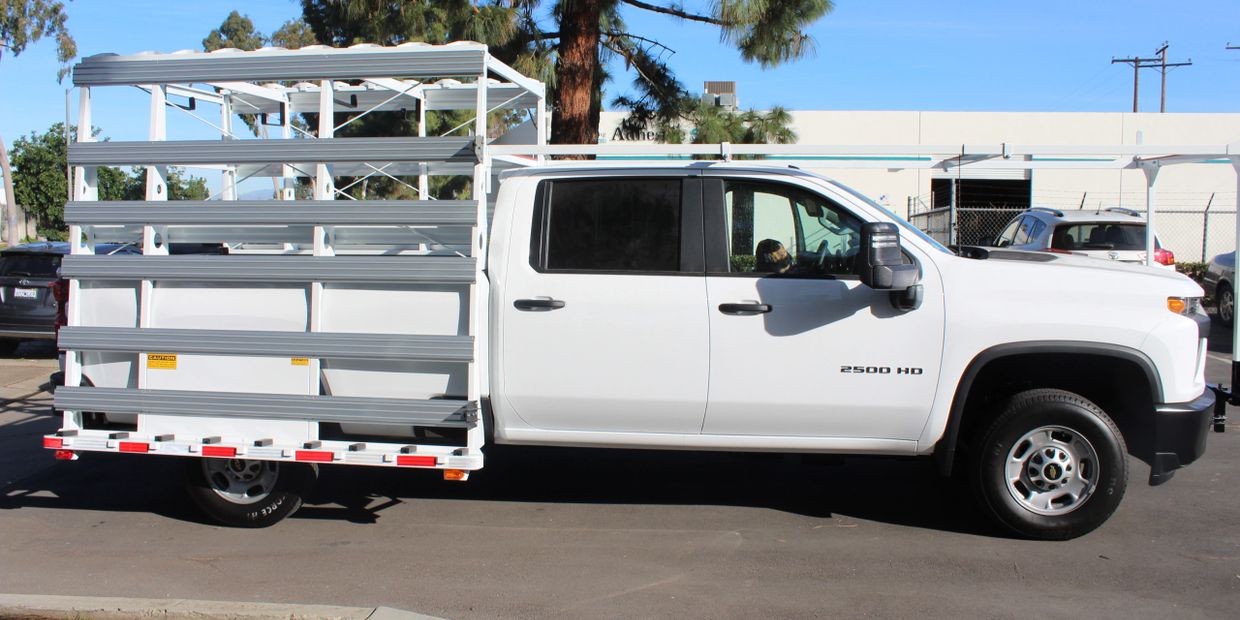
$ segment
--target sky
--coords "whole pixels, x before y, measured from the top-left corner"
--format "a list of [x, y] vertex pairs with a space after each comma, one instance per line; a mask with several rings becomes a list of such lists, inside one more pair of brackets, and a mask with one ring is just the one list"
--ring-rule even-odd
[[[809, 29], [817, 47], [811, 57], [768, 69], [742, 61], [734, 49], [721, 42], [715, 28], [627, 7], [623, 12], [631, 32], [662, 41], [675, 52], [667, 60], [687, 87], [700, 92], [703, 80], [735, 80], [742, 107], [764, 109], [777, 105], [794, 109], [1045, 111], [1131, 111], [1133, 70], [1127, 65], [1111, 65], [1111, 57], [1150, 56], [1165, 40], [1170, 43], [1169, 61], [1192, 59], [1192, 65], [1168, 73], [1168, 112], [1240, 112], [1240, 50], [1224, 50], [1229, 42], [1240, 45], [1240, 3], [1235, 0], [1183, 0], [1173, 3], [1138, 0], [1045, 0], [1039, 3], [967, 0], [836, 0], [836, 9]], [[292, 0], [75, 0], [68, 2], [69, 26], [82, 55], [200, 49], [202, 38], [236, 7], [252, 18], [260, 32], [269, 33], [300, 13], [300, 4]], [[65, 119], [65, 84], [57, 84], [54, 43], [43, 40], [16, 58], [6, 51], [0, 58], [0, 134], [8, 141]], [[96, 126], [113, 139], [143, 139], [146, 132], [146, 99], [134, 90], [96, 94]], [[1158, 111], [1158, 72], [1145, 70], [1141, 80], [1141, 111]], [[606, 101], [627, 90], [631, 77], [620, 64], [612, 64], [615, 81], [607, 86]], [[688, 9], [703, 8], [707, 2], [686, 0]]]

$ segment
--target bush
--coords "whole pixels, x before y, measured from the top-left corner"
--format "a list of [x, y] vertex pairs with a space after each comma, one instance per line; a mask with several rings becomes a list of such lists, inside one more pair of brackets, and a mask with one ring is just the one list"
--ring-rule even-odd
[[1191, 278], [1199, 284], [1203, 284], [1203, 279], [1207, 270], [1208, 264], [1203, 262], [1177, 262], [1176, 267], [1177, 271]]

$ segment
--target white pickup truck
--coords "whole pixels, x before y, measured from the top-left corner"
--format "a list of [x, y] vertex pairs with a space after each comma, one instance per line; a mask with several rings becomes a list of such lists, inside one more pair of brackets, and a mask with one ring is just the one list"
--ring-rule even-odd
[[[55, 393], [64, 427], [43, 441], [63, 459], [88, 451], [175, 455], [188, 458], [190, 494], [211, 517], [236, 526], [268, 526], [296, 511], [322, 463], [436, 469], [458, 481], [481, 467], [486, 444], [889, 455], [934, 458], [944, 473], [967, 472], [984, 510], [1017, 535], [1048, 539], [1074, 538], [1101, 525], [1119, 505], [1129, 479], [1129, 454], [1149, 464], [1154, 485], [1202, 455], [1216, 400], [1204, 378], [1208, 326], [1199, 285], [1172, 271], [1049, 253], [970, 249], [955, 254], [866, 197], [834, 181], [798, 169], [722, 163], [550, 164], [517, 168], [501, 174], [490, 218], [484, 201], [331, 201], [327, 188], [358, 152], [392, 147], [385, 139], [284, 140], [305, 151], [295, 160], [272, 140], [92, 143], [85, 133], [69, 152], [77, 171], [76, 200], [65, 208], [75, 249], [61, 267], [70, 280], [69, 325], [60, 331], [67, 383]], [[105, 163], [206, 164], [262, 161], [333, 162], [317, 164], [316, 201], [161, 202], [159, 167], [142, 203], [94, 202], [92, 167]], [[452, 147], [448, 160], [477, 152], [470, 143], [410, 139], [371, 157], [383, 161], [425, 161], [428, 148]], [[80, 86], [120, 83], [112, 58], [88, 58], [74, 75]], [[229, 246], [228, 256], [168, 256], [165, 242], [213, 240]], [[126, 233], [142, 241], [143, 256], [93, 256], [95, 239], [121, 240]], [[247, 76], [236, 51], [207, 67], [220, 82]], [[318, 101], [343, 98], [326, 80]], [[480, 166], [473, 181], [489, 186], [489, 170]], [[151, 81], [151, 73], [138, 57], [132, 70]]]

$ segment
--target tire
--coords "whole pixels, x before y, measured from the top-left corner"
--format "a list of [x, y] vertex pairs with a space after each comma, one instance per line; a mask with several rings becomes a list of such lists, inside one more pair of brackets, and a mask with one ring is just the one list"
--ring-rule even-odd
[[1052, 389], [1037, 389], [1019, 393], [1009, 399], [1000, 414], [983, 433], [973, 464], [974, 485], [983, 508], [1002, 527], [1022, 537], [1045, 540], [1066, 540], [1086, 534], [1103, 524], [1118, 507], [1125, 493], [1128, 477], [1127, 451], [1123, 438], [1113, 421], [1093, 403], [1073, 393]]
[[233, 527], [256, 528], [269, 527], [289, 516], [299, 508], [317, 480], [318, 469], [312, 465], [236, 459], [210, 458], [194, 458], [188, 460], [186, 471], [188, 492], [193, 502], [208, 516], [219, 523]]
[[1217, 314], [1219, 318], [1219, 322], [1226, 327], [1230, 327], [1234, 324], [1235, 304], [1234, 292], [1231, 287], [1225, 283], [1219, 283], [1215, 296]]

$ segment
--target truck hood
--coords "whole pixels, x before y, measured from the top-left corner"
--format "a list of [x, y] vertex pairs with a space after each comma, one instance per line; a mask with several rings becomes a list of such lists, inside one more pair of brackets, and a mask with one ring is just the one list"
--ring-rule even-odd
[[1135, 287], [1160, 294], [1190, 297], [1201, 296], [1205, 293], [1195, 281], [1171, 269], [1067, 254], [1002, 249], [986, 251], [984, 257], [964, 258], [960, 267], [972, 277], [1025, 279], [1027, 284], [1040, 283], [1044, 286], [1052, 286], [1056, 283], [1066, 289], [1081, 290], [1082, 286], [1103, 293], [1120, 289], [1131, 290]]

